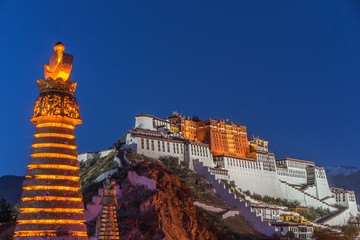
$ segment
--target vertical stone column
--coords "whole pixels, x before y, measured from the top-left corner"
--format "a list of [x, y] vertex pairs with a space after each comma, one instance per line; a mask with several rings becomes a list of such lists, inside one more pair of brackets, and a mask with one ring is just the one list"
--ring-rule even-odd
[[88, 238], [85, 223], [84, 211], [80, 182], [79, 163], [77, 159], [77, 148], [74, 131], [75, 125], [81, 123], [78, 106], [74, 94], [77, 84], [68, 79], [72, 64], [72, 55], [61, 52], [65, 49], [63, 44], [57, 43], [54, 48], [56, 52], [51, 56], [49, 65], [45, 65], [45, 72], [46, 80], [42, 79], [37, 81], [41, 93], [35, 103], [34, 114], [31, 120], [36, 126], [31, 152], [31, 156], [26, 173], [26, 179], [23, 184], [23, 191], [20, 206], [20, 212], [17, 218], [17, 224], [14, 235], [14, 239], [37, 239], [64, 240], [70, 239], [84, 240]]

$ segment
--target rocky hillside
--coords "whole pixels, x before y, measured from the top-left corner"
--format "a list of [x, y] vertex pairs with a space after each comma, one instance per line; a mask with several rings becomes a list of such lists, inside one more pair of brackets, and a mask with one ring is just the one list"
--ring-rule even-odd
[[121, 183], [121, 193], [119, 198], [118, 215], [119, 230], [121, 239], [217, 239], [215, 231], [210, 226], [200, 213], [196, 210], [188, 186], [180, 181], [179, 177], [174, 174], [160, 165], [149, 161], [144, 161], [128, 169], [135, 172], [136, 175], [145, 177], [154, 181], [154, 188], [149, 187], [142, 185], [135, 185], [127, 179]]
[[[118, 195], [118, 224], [121, 239], [244, 239], [261, 239], [265, 238], [260, 234], [241, 216], [235, 216], [223, 219], [220, 214], [196, 207], [194, 202], [200, 202], [225, 209], [229, 208], [226, 204], [214, 191], [213, 187], [204, 179], [173, 158], [160, 159], [156, 160], [148, 158], [142, 155], [138, 155], [128, 150], [126, 155], [131, 164], [118, 169], [113, 175], [120, 187], [121, 191]], [[90, 200], [89, 196], [95, 195], [100, 183], [93, 182], [84, 189], [85, 202]], [[153, 187], [134, 183], [134, 175], [154, 182]], [[95, 234], [95, 220], [88, 223], [89, 236]], [[88, 163], [82, 172], [89, 172], [86, 168], [94, 168]], [[109, 168], [103, 169], [96, 174], [110, 170]], [[119, 153], [117, 157], [122, 158], [123, 153]], [[102, 160], [111, 161], [110, 159]]]
[[[94, 159], [81, 163], [81, 179], [85, 206], [89, 203], [102, 185], [101, 178], [110, 173], [120, 187], [120, 193], [118, 193], [118, 206], [117, 210], [120, 239], [190, 239], [266, 239], [256, 229], [243, 218], [237, 215], [222, 219], [222, 213], [212, 211], [195, 206], [195, 202], [225, 210], [230, 208], [214, 191], [213, 187], [203, 178], [189, 169], [183, 164], [178, 164], [178, 160], [174, 158], [151, 159], [142, 155], [138, 155], [131, 151], [127, 151], [125, 161], [124, 152], [115, 151], [104, 158], [97, 155]], [[7, 239], [12, 234], [14, 223], [0, 227], [0, 239]], [[95, 219], [87, 223], [89, 236], [93, 236], [95, 232]], [[136, 183], [132, 180], [134, 176], [152, 182], [151, 186]], [[22, 178], [19, 182], [20, 189], [14, 202], [20, 199]], [[4, 185], [1, 189], [8, 189]]]

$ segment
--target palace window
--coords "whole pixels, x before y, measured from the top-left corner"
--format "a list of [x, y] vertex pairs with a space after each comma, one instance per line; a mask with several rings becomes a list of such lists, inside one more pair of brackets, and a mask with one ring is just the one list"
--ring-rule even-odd
[[157, 142], [158, 148], [159, 153], [161, 150], [161, 148], [160, 141]]
[[141, 139], [141, 148], [144, 149], [144, 139]]
[[169, 153], [170, 151], [170, 143], [168, 141], [167, 145], [167, 149]]
[[150, 140], [146, 139], [146, 145], [148, 151], [149, 149], [149, 141]]
[[151, 140], [151, 150], [154, 151], [154, 140]]
[[165, 151], [165, 142], [162, 142], [162, 149], [164, 153]]

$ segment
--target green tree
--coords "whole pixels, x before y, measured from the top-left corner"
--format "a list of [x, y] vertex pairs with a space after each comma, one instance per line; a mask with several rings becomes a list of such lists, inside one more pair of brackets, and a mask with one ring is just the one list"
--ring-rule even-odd
[[295, 238], [295, 233], [292, 231], [288, 231], [286, 235], [288, 238]]
[[275, 239], [280, 239], [280, 235], [277, 233], [273, 233], [272, 237]]
[[7, 203], [5, 199], [1, 198], [3, 199], [0, 199], [0, 223], [2, 223], [11, 222], [13, 219], [13, 211], [11, 205]]

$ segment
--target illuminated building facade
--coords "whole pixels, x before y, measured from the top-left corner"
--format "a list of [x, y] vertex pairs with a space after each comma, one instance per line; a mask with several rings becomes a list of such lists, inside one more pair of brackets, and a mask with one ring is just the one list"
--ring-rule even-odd
[[114, 188], [115, 184], [115, 180], [111, 179], [110, 176], [106, 179], [105, 179], [103, 184], [104, 188], [103, 192], [103, 196], [100, 203], [102, 206], [102, 211], [99, 217], [98, 217], [96, 233], [98, 239], [110, 240], [111, 239], [119, 239], [118, 225], [117, 220], [115, 207], [117, 206], [116, 191]]
[[57, 43], [54, 47], [55, 52], [51, 55], [49, 65], [45, 65], [45, 78], [37, 81], [40, 93], [35, 103], [33, 115], [30, 122], [37, 124], [31, 151], [31, 156], [26, 173], [26, 179], [23, 184], [23, 191], [20, 206], [20, 212], [18, 216], [14, 235], [14, 239], [71, 239], [86, 240], [87, 236], [82, 198], [79, 173], [79, 163], [77, 159], [77, 147], [74, 133], [75, 125], [82, 123], [79, 113], [79, 108], [74, 93], [76, 86], [76, 82], [72, 82], [69, 78], [72, 66], [73, 56], [62, 52], [66, 49], [62, 43]]
[[215, 156], [220, 155], [226, 155], [240, 157], [246, 157], [250, 151], [249, 146], [247, 135], [247, 131], [246, 127], [236, 124], [232, 123], [230, 124], [225, 121], [212, 120], [212, 119], [201, 121], [193, 121], [180, 116], [177, 117], [173, 115], [173, 117], [168, 120], [177, 127], [184, 137], [190, 140], [196, 140], [207, 144], [210, 146], [212, 154]]

